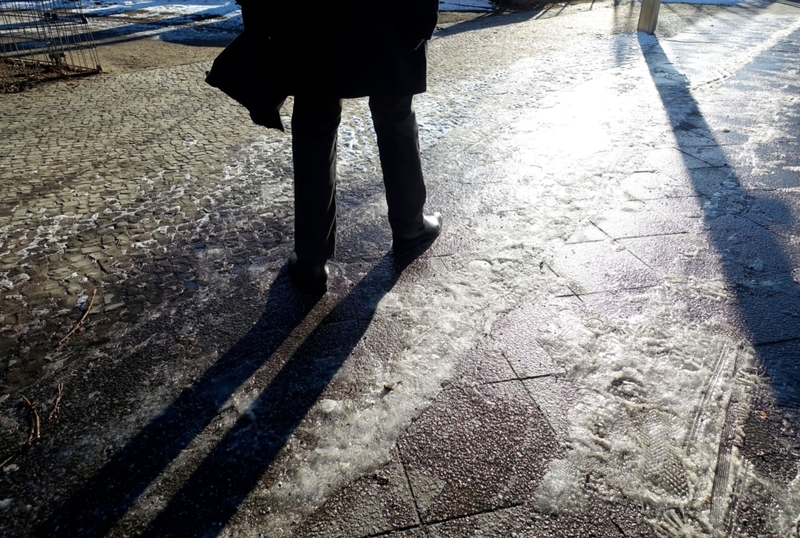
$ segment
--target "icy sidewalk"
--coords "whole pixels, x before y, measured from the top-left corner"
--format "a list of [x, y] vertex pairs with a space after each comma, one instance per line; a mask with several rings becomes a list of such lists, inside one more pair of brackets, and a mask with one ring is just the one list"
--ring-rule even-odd
[[[361, 290], [372, 288], [379, 299], [358, 341], [336, 373], [275, 462], [277, 476], [255, 487], [227, 528], [232, 535], [244, 529], [304, 536], [511, 536], [652, 536], [785, 536], [794, 531], [800, 514], [797, 471], [797, 290], [793, 275], [796, 150], [798, 20], [796, 16], [730, 9], [668, 39], [595, 33], [616, 14], [600, 12], [547, 21], [547, 28], [518, 16], [499, 28], [485, 21], [466, 32], [442, 33], [432, 48], [434, 85], [418, 102], [433, 207], [446, 208], [448, 232], [426, 256], [386, 285], [383, 260], [343, 299], [344, 311], [358, 307]], [[380, 191], [341, 218], [347, 225], [338, 267], [346, 281], [378, 225], [382, 203]], [[343, 182], [357, 191], [367, 163], [377, 156], [359, 103], [343, 126]], [[212, 483], [210, 468], [159, 521], [165, 526], [193, 502], [192, 489]], [[331, 327], [341, 319], [338, 306], [320, 325]], [[502, 43], [516, 52], [497, 52]]]
[[[794, 9], [662, 7], [663, 38], [649, 38], [630, 32], [637, 6], [608, 3], [493, 17], [450, 26], [431, 42], [430, 91], [416, 99], [431, 207], [445, 213], [445, 232], [429, 252], [413, 262], [393, 258], [376, 151], [365, 101], [347, 101], [340, 139], [340, 239], [329, 293], [318, 301], [295, 294], [282, 267], [292, 247], [290, 138], [250, 126], [243, 111], [201, 82], [208, 65], [193, 65], [87, 80], [80, 86], [52, 86], [0, 100], [6, 123], [0, 127], [11, 151], [0, 167], [3, 305], [17, 308], [2, 321], [27, 348], [15, 361], [42, 377], [18, 389], [44, 409], [52, 405], [54, 382], [65, 385], [62, 417], [42, 423], [42, 441], [14, 455], [3, 469], [0, 522], [10, 535], [294, 536], [792, 536], [798, 519], [798, 400], [797, 229], [798, 15]], [[68, 301], [96, 287], [102, 290], [84, 328], [56, 352], [33, 340], [43, 326], [62, 334], [79, 307]], [[27, 439], [26, 408], [1, 397], [4, 454]], [[38, 143], [43, 128], [59, 145], [44, 153]], [[42, 109], [64, 111], [37, 130]], [[66, 283], [66, 306], [54, 302], [59, 283]]]
[[[390, 463], [344, 489], [305, 522], [299, 535], [364, 535], [398, 528], [397, 535], [424, 536], [640, 536], [786, 536], [796, 533], [800, 511], [800, 480], [797, 468], [800, 390], [796, 358], [800, 356], [795, 215], [800, 174], [797, 164], [798, 72], [796, 64], [800, 34], [797, 13], [772, 16], [742, 10], [725, 12], [666, 40], [625, 34], [611, 40], [565, 42], [512, 63], [494, 80], [467, 80], [462, 91], [435, 89], [419, 101], [430, 128], [424, 138], [436, 170], [435, 199], [451, 208], [450, 230], [469, 246], [454, 247], [445, 240], [433, 249], [435, 273], [414, 302], [413, 287], [396, 291], [408, 301], [401, 310], [388, 301], [387, 312], [411, 312], [418, 327], [432, 328], [453, 345], [445, 324], [452, 307], [478, 330], [471, 351], [451, 350], [432, 359], [442, 367], [455, 355], [456, 372], [431, 406], [402, 433]], [[416, 363], [384, 401], [396, 400], [384, 414], [395, 417], [407, 402], [408, 378], [427, 367]], [[395, 368], [413, 364], [407, 357], [425, 356], [428, 346], [413, 339]], [[506, 43], [521, 43], [524, 29], [503, 28]], [[334, 414], [350, 425], [359, 421], [354, 413], [339, 415], [337, 401]], [[465, 43], [438, 43], [442, 55]], [[357, 448], [341, 443], [339, 462]], [[322, 446], [337, 445], [323, 426]], [[584, 57], [575, 54], [581, 46], [595, 49]]]

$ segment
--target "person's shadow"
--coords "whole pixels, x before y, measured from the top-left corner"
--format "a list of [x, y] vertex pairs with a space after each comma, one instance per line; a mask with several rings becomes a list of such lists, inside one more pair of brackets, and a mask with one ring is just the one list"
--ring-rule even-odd
[[301, 324], [316, 321], [308, 318], [319, 299], [294, 292], [284, 268], [272, 284], [263, 314], [248, 334], [207, 370], [201, 378], [140, 432], [46, 521], [36, 527], [34, 536], [103, 536], [113, 527], [147, 488], [219, 413], [232, 394], [257, 371], [262, 369], [273, 375], [270, 383], [197, 468], [144, 533], [151, 536], [216, 536], [269, 468], [278, 453], [347, 359], [370, 325], [379, 302], [393, 287], [413, 258], [397, 259], [390, 252], [321, 320], [284, 364], [270, 365], [278, 351]]

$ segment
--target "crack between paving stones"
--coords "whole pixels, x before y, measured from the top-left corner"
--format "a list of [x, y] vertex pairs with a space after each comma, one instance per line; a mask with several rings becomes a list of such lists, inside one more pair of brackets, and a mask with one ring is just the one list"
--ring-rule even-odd
[[747, 220], [755, 225], [776, 236], [782, 238], [792, 237], [792, 234], [783, 235], [771, 229], [769, 226], [755, 220], [745, 214], [742, 214], [741, 217]]
[[574, 297], [579, 298], [579, 296], [570, 290], [571, 292], [567, 294], [555, 294], [554, 297], [557, 298], [563, 298]]
[[800, 342], [800, 338], [789, 338], [787, 339], [783, 339], [771, 341], [764, 342], [760, 342], [753, 347], [759, 348], [765, 346], [775, 345], [794, 342]]
[[558, 440], [560, 437], [558, 432], [547, 413], [539, 405], [536, 398], [532, 392], [526, 384], [522, 382], [526, 379], [534, 379], [547, 377], [551, 377], [553, 375], [543, 375], [541, 376], [535, 376], [524, 378], [518, 378], [523, 388], [528, 395], [535, 406], [550, 428], [554, 438]]
[[[686, 151], [680, 147], [675, 148], [680, 152], [692, 158], [704, 163], [708, 165], [708, 167], [700, 167], [696, 169], [712, 168], [713, 169], [718, 169], [731, 168], [727, 165], [719, 166], [709, 162], [701, 158]], [[708, 81], [707, 85], [718, 81], [717, 80], [712, 81]], [[695, 147], [715, 147], [713, 146], [692, 146]]]
[[648, 285], [644, 286], [628, 287], [614, 289], [602, 290], [594, 292], [576, 293], [571, 287], [570, 289], [573, 293], [579, 300], [585, 296], [591, 296], [612, 293], [617, 293], [627, 291], [635, 291], [639, 290], [652, 289], [657, 287], [657, 285]]
[[[635, 258], [648, 268], [656, 272], [656, 268], [647, 263], [647, 262], [638, 256], [632, 251], [624, 247], [624, 244], [623, 247], [628, 252]], [[641, 237], [645, 237], [647, 236], [643, 236]]]
[[398, 532], [402, 532], [408, 530], [424, 528], [425, 525], [419, 524], [417, 525], [413, 525], [391, 529], [386, 531], [382, 531], [378, 533], [366, 535], [363, 535], [359, 538], [373, 538], [377, 537], [386, 536]]
[[544, 374], [529, 376], [517, 377], [499, 380], [488, 381], [483, 383], [480, 383], [479, 386], [483, 386], [494, 385], [516, 381], [521, 381], [537, 379], [552, 377], [555, 377], [560, 374], [554, 373]]
[[[523, 381], [526, 379], [533, 379], [547, 377], [549, 377], [553, 374], [548, 374], [536, 376], [531, 376], [525, 377], [521, 376], [514, 367], [504, 351], [502, 354], [508, 365], [516, 377], [514, 380], [508, 380], [511, 381], [519, 381], [525, 391], [529, 396], [539, 412], [545, 420], [550, 428], [555, 438], [558, 438], [558, 433], [547, 414], [539, 405], [535, 397]], [[541, 345], [538, 341], [537, 344]], [[502, 381], [496, 383], [502, 383]]]
[[420, 510], [418, 504], [414, 489], [409, 476], [407, 468], [407, 462], [405, 462], [402, 456], [398, 450], [398, 455], [408, 489], [411, 495], [412, 500], [417, 520], [419, 524], [408, 528], [416, 528], [422, 526], [423, 522]]
[[[654, 233], [652, 234], [636, 235], [616, 238], [612, 236], [602, 228], [603, 227], [592, 220], [588, 221], [613, 242], [618, 244], [621, 241], [632, 239], [638, 239], [652, 237], [662, 237], [686, 235], [690, 235], [691, 232]], [[604, 240], [596, 240], [594, 241], [582, 241], [574, 243], [566, 243], [572, 245], [588, 244], [601, 242]], [[635, 199], [644, 203], [655, 200], [670, 200], [674, 198], [667, 197], [665, 198], [648, 199], [644, 200], [636, 198]], [[683, 198], [691, 198], [694, 196], [687, 196]]]
[[521, 381], [536, 379], [546, 378], [551, 377], [556, 377], [562, 374], [556, 373], [552, 373], [548, 374], [545, 374], [529, 376], [528, 376], [517, 378]]
[[[407, 465], [401, 455], [399, 459], [412, 500], [419, 524], [396, 528], [365, 536], [367, 538], [385, 536], [395, 532], [419, 528], [423, 529], [430, 525], [443, 523], [481, 515], [495, 513], [515, 508], [525, 504], [521, 502], [514, 503], [510, 505], [494, 509], [469, 513], [451, 517], [424, 522], [422, 517], [410, 478], [408, 474]], [[534, 405], [538, 406], [533, 398]], [[518, 379], [512, 379], [511, 381], [518, 381]]]
[[[638, 239], [654, 237], [664, 237], [675, 236], [692, 235], [692, 232], [675, 232], [671, 233], [656, 233], [652, 234], [638, 235], [622, 237], [614, 239], [614, 243], [631, 239]], [[626, 248], [629, 252], [631, 251]]]
[[[614, 238], [609, 234], [598, 224], [593, 220], [589, 220], [590, 224], [596, 228], [609, 239], [613, 240], [614, 242]], [[599, 240], [595, 241], [586, 241], [575, 243], [574, 244], [603, 242], [602, 241], [604, 240]]]
[[620, 525], [617, 523], [613, 517], [609, 517], [610, 520], [623, 537], [627, 537], [627, 535]]
[[461, 520], [477, 516], [497, 513], [510, 510], [524, 505], [524, 502], [517, 502], [509, 505], [488, 510], [473, 512], [468, 513], [436, 520], [432, 520], [424, 523], [421, 527]]
[[514, 375], [517, 380], [521, 377], [509, 359], [505, 351], [502, 351], [501, 353], [504, 359]]

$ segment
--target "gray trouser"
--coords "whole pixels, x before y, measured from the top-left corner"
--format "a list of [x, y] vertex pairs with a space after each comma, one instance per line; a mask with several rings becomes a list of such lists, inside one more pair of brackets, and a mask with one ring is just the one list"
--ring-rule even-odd
[[[292, 124], [295, 200], [295, 250], [300, 260], [322, 261], [333, 257], [335, 249], [336, 211], [336, 147], [342, 108], [340, 98], [301, 95], [295, 97]], [[417, 121], [412, 106], [413, 95], [393, 97], [370, 97], [369, 105], [377, 137], [387, 199], [389, 222], [394, 235], [400, 235], [421, 225], [426, 193], [420, 161]]]

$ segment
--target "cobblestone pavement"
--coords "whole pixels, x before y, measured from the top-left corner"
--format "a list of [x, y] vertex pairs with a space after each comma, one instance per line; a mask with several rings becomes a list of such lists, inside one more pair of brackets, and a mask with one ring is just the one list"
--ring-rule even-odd
[[[98, 78], [44, 87], [29, 93], [4, 96], [2, 176], [2, 270], [3, 353], [8, 387], [17, 388], [41, 375], [48, 365], [70, 359], [70, 350], [114, 334], [156, 304], [194, 294], [207, 284], [197, 267], [198, 253], [213, 247], [232, 253], [232, 260], [240, 265], [280, 244], [290, 209], [283, 181], [270, 201], [268, 216], [276, 220], [268, 232], [251, 221], [241, 207], [246, 204], [251, 211], [261, 189], [280, 183], [278, 177], [226, 181], [226, 173], [236, 165], [237, 146], [260, 134], [245, 123], [240, 113], [201, 84], [206, 65], [133, 74], [108, 79]], [[68, 346], [58, 347], [59, 340], [77, 323], [96, 289], [98, 293], [86, 329]], [[226, 272], [233, 268], [221, 265], [208, 270]]]
[[[340, 135], [340, 239], [329, 293], [317, 300], [294, 293], [282, 267], [293, 245], [290, 138], [251, 126], [244, 112], [202, 82], [207, 63], [59, 83], [0, 99], [0, 186], [0, 356], [4, 373], [0, 398], [0, 523], [8, 536], [373, 536], [791, 536], [800, 526], [798, 325], [797, 158], [799, 25], [798, 8], [664, 6], [658, 39], [631, 33], [638, 6], [606, 2], [488, 17], [445, 27], [431, 44], [431, 88], [416, 100], [431, 207], [445, 212], [446, 232], [430, 251], [416, 260], [396, 259], [391, 252], [376, 149], [364, 100], [348, 101]], [[28, 397], [41, 416], [41, 440], [26, 448], [30, 411], [19, 396]], [[60, 412], [50, 420], [58, 383], [63, 384]]]

